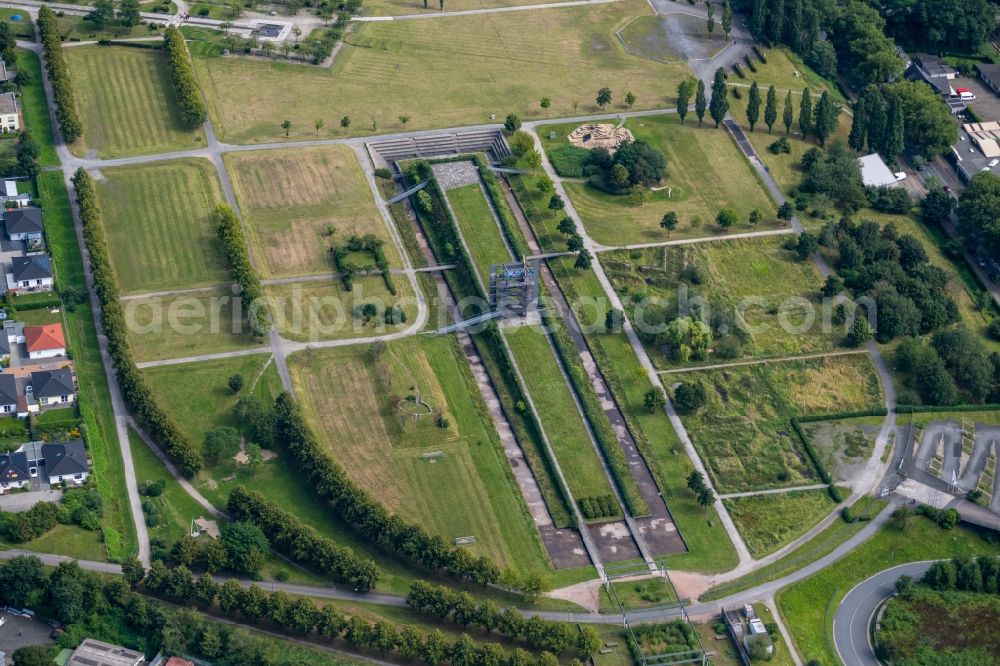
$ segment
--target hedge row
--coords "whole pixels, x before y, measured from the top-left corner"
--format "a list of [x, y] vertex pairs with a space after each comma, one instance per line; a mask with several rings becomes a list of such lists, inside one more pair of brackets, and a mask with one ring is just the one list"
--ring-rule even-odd
[[203, 124], [207, 118], [207, 112], [201, 97], [194, 74], [190, 56], [183, 37], [179, 30], [175, 27], [168, 27], [164, 34], [164, 47], [167, 53], [168, 61], [168, 66], [181, 112], [181, 120], [183, 125], [189, 129], [195, 129]]
[[574, 345], [564, 326], [552, 320], [550, 308], [547, 303], [542, 312], [543, 325], [551, 331], [555, 347], [564, 367], [578, 396], [586, 418], [589, 422], [616, 484], [629, 511], [634, 516], [642, 516], [650, 514], [650, 508], [639, 490], [635, 479], [630, 470], [622, 448], [611, 426], [609, 419], [599, 403], [590, 380], [579, 363], [579, 358]]
[[595, 519], [621, 517], [621, 510], [614, 495], [610, 494], [585, 497], [577, 499], [577, 503], [584, 518], [588, 520]]
[[263, 336], [268, 330], [267, 312], [264, 303], [263, 292], [258, 274], [251, 261], [249, 251], [241, 224], [233, 210], [225, 204], [219, 204], [213, 214], [213, 218], [218, 227], [218, 234], [223, 243], [230, 266], [232, 279], [240, 286], [240, 297], [243, 304], [249, 326], [256, 335]]
[[[561, 483], [551, 481], [557, 478], [554, 462], [542, 444], [541, 427], [535, 414], [528, 407], [512, 363], [496, 325], [492, 323], [472, 336], [481, 352], [481, 357], [495, 385], [511, 426], [535, 473], [550, 512], [558, 526], [577, 526], [569, 495]], [[420, 192], [432, 192], [432, 213], [413, 205], [419, 220], [439, 259], [455, 263], [456, 269], [445, 273], [445, 278], [458, 301], [471, 297], [486, 298], [478, 289], [473, 261], [465, 252], [457, 231], [457, 224], [447, 207], [442, 204], [444, 196], [427, 161], [418, 161], [406, 170], [407, 188], [425, 179], [430, 185]], [[502, 383], [495, 383], [498, 377]]]
[[450, 620], [461, 626], [476, 626], [488, 632], [495, 631], [505, 637], [525, 640], [532, 649], [543, 650], [565, 656], [575, 654], [582, 659], [589, 659], [601, 646], [601, 637], [591, 625], [580, 625], [578, 629], [567, 623], [543, 620], [540, 616], [525, 618], [514, 608], [500, 609], [492, 600], [477, 604], [470, 594], [417, 580], [412, 586], [406, 598], [407, 604], [417, 612], [431, 615], [440, 621]]
[[423, 527], [405, 522], [399, 515], [393, 515], [349, 478], [344, 469], [328, 456], [305, 421], [300, 408], [288, 393], [281, 393], [275, 402], [274, 423], [274, 441], [290, 453], [303, 479], [318, 497], [329, 504], [335, 513], [369, 542], [392, 554], [405, 557], [432, 571], [442, 571], [464, 578], [469, 578], [481, 585], [495, 584], [500, 581], [501, 571], [488, 557], [474, 558], [467, 550], [449, 545], [439, 536], [429, 534]]
[[361, 559], [350, 549], [336, 545], [333, 541], [320, 535], [293, 515], [285, 511], [259, 493], [247, 490], [242, 486], [237, 486], [230, 494], [227, 504], [227, 511], [237, 520], [243, 520], [255, 523], [268, 538], [273, 546], [292, 558], [323, 574], [327, 574], [351, 584], [359, 591], [366, 592], [372, 589], [378, 581], [379, 573], [374, 561]]
[[55, 113], [61, 132], [66, 143], [74, 143], [82, 133], [82, 124], [77, 109], [69, 70], [63, 55], [61, 37], [55, 13], [46, 5], [42, 5], [39, 11], [37, 22], [55, 104]]
[[950, 412], [973, 412], [1000, 411], [1000, 404], [959, 404], [961, 405], [942, 406], [902, 405], [897, 405], [894, 411], [898, 414], [933, 413]]
[[861, 410], [810, 415], [797, 417], [798, 423], [808, 423], [833, 420], [839, 420], [872, 416], [883, 417], [888, 413], [887, 409], [882, 407], [865, 410]]
[[93, 178], [81, 167], [73, 177], [86, 247], [89, 253], [95, 291], [101, 305], [101, 324], [107, 339], [107, 346], [124, 399], [138, 421], [145, 427], [152, 438], [176, 464], [181, 473], [192, 478], [200, 471], [202, 464], [200, 453], [167, 413], [156, 403], [149, 388], [134, 361], [127, 336], [127, 327], [119, 296], [119, 292], [102, 223]]
[[791, 418], [791, 425], [796, 432], [806, 452], [816, 469], [823, 483], [832, 484], [832, 478], [830, 474], [823, 464], [811, 441], [802, 428], [800, 424], [800, 420], [796, 418]]

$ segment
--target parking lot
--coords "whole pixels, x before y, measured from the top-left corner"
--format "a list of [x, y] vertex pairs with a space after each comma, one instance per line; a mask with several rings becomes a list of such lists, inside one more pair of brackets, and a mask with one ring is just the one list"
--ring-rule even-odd
[[979, 78], [960, 77], [951, 82], [954, 89], [967, 88], [973, 92], [977, 99], [966, 104], [984, 121], [1000, 121], [1000, 97], [995, 94]]
[[12, 615], [8, 613], [1, 613], [0, 620], [4, 623], [0, 627], [0, 651], [5, 652], [10, 661], [10, 655], [18, 648], [29, 645], [38, 645], [49, 646], [55, 642], [50, 636], [53, 629], [41, 620]]

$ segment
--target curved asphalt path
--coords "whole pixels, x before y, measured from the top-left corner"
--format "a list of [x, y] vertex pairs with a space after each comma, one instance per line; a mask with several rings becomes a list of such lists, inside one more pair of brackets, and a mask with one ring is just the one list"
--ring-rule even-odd
[[870, 637], [870, 629], [875, 615], [882, 604], [895, 593], [895, 582], [899, 577], [906, 575], [918, 580], [934, 562], [924, 561], [899, 565], [882, 571], [855, 586], [842, 600], [835, 614], [833, 625], [834, 640], [838, 655], [843, 663], [853, 666], [880, 666], [882, 662], [876, 657]]

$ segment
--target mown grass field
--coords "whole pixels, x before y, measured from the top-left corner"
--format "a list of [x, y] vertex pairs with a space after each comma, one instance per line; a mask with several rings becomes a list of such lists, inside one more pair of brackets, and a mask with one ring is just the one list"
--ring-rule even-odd
[[140, 362], [184, 357], [235, 350], [255, 346], [261, 344], [249, 329], [240, 300], [228, 288], [216, 291], [202, 292], [171, 296], [158, 296], [128, 300], [123, 303], [126, 319], [129, 324], [129, 339], [136, 360]]
[[[765, 238], [722, 240], [713, 243], [612, 252], [602, 256], [602, 264], [634, 322], [638, 311], [695, 302], [698, 297], [708, 302], [713, 314], [723, 314], [732, 325], [743, 325], [747, 333], [741, 356], [748, 358], [768, 358], [835, 350], [846, 335], [845, 326], [830, 323], [834, 303], [825, 303], [820, 293], [824, 281], [812, 262], [802, 260], [783, 247], [786, 238]], [[679, 365], [661, 346], [647, 340], [647, 352], [658, 367], [667, 368]], [[704, 363], [718, 363], [730, 360], [711, 352]], [[700, 283], [692, 279], [692, 272], [697, 272]], [[682, 365], [696, 365], [698, 361], [686, 361]]]
[[[769, 194], [725, 128], [714, 129], [710, 120], [700, 128], [692, 114], [683, 126], [675, 115], [629, 119], [625, 124], [635, 137], [658, 147], [667, 158], [667, 176], [662, 185], [668, 188], [647, 193], [641, 205], [634, 196], [608, 194], [581, 182], [564, 182], [567, 192], [584, 225], [594, 240], [608, 246], [668, 240], [667, 232], [658, 226], [665, 212], [674, 211], [681, 221], [669, 238], [699, 237], [754, 230], [748, 222], [750, 212], [756, 209], [764, 216], [756, 228], [762, 229], [786, 226], [775, 219], [776, 207]], [[539, 131], [546, 151], [568, 143], [565, 137], [579, 125], [575, 124], [542, 126]], [[714, 222], [718, 212], [727, 206], [738, 210], [741, 222], [727, 230], [722, 229]], [[550, 131], [556, 131], [556, 140], [548, 139]]]
[[[125, 484], [125, 471], [119, 447], [105, 370], [100, 353], [93, 313], [88, 303], [66, 312], [63, 323], [76, 372], [81, 409], [93, 411], [92, 434], [88, 442], [88, 449], [97, 486], [104, 501], [102, 528], [106, 545], [105, 556], [118, 561], [137, 550], [137, 539], [131, 518]], [[42, 172], [37, 180], [46, 226], [46, 236], [53, 261], [56, 280], [60, 288], [73, 287], [85, 293], [83, 258], [77, 240], [68, 195], [61, 171]]]
[[96, 184], [113, 262], [121, 289], [125, 293], [131, 293], [213, 285], [225, 282], [228, 277], [228, 265], [216, 230], [211, 223], [210, 214], [223, 199], [217, 177], [210, 161], [193, 159], [101, 170], [103, 177]]
[[28, 542], [17, 544], [11, 544], [9, 547], [46, 554], [64, 555], [69, 557], [101, 562], [107, 560], [108, 556], [101, 538], [101, 531], [88, 531], [76, 525], [57, 524], [56, 526], [41, 536]]
[[822, 572], [779, 591], [776, 598], [780, 613], [795, 642], [798, 653], [805, 659], [814, 659], [824, 666], [835, 666], [841, 663], [834, 646], [832, 633], [833, 617], [840, 602], [846, 593], [858, 583], [884, 569], [902, 563], [959, 556], [1000, 555], [1000, 545], [986, 541], [976, 533], [961, 527], [948, 531], [941, 530], [929, 519], [915, 516], [905, 530], [887, 526], [853, 552]]
[[[746, 77], [742, 79], [731, 69], [727, 70], [728, 83], [748, 86], [755, 80], [762, 86], [774, 85], [781, 94], [789, 90], [799, 92], [808, 86], [816, 99], [825, 90], [830, 90], [835, 100], [843, 102], [842, 96], [838, 89], [807, 66], [800, 57], [784, 47], [766, 49], [760, 45], [761, 50], [765, 55], [768, 63], [762, 63], [751, 51], [750, 58], [757, 70], [756, 73], [750, 69], [742, 57], [739, 62]], [[783, 96], [779, 96], [779, 124], [781, 115]], [[795, 107], [796, 114], [799, 107]]]
[[[330, 254], [330, 247], [345, 244], [351, 235], [373, 234], [385, 241], [384, 249], [391, 266], [399, 269], [401, 261], [385, 223], [376, 207], [371, 189], [353, 150], [345, 145], [226, 154], [225, 160], [243, 216], [250, 232], [252, 250], [262, 277], [297, 276], [329, 273], [334, 270]], [[335, 232], [328, 236], [329, 227]]]
[[[405, 329], [414, 323], [417, 313], [415, 296], [406, 275], [393, 275], [397, 295], [390, 294], [381, 276], [354, 277], [352, 291], [346, 291], [341, 281], [306, 282], [265, 286], [264, 294], [278, 330], [284, 337], [303, 342], [373, 336]], [[376, 304], [380, 313], [387, 307], [400, 304], [406, 314], [406, 323], [386, 324], [381, 314], [367, 322], [357, 309], [366, 303]]]
[[[34, 25], [26, 9], [20, 9], [4, 8], [0, 10], [0, 19], [4, 23], [8, 24], [17, 38], [27, 40], [34, 40]], [[15, 16], [21, 17], [18, 20], [11, 20]]]
[[[328, 450], [360, 485], [394, 511], [450, 541], [461, 536], [476, 536], [473, 552], [488, 554], [500, 563], [538, 568], [546, 566], [539, 540], [490, 424], [484, 421], [474, 382], [451, 338], [424, 338], [391, 343], [378, 360], [369, 356], [364, 348], [303, 352], [290, 358], [290, 369], [305, 413]], [[423, 454], [441, 452], [438, 458], [424, 459]], [[423, 412], [425, 416], [413, 417], [412, 412]]]
[[418, 14], [432, 14], [443, 10], [447, 12], [486, 8], [515, 6], [533, 4], [543, 4], [549, 2], [557, 2], [557, 0], [447, 0], [442, 4], [440, 0], [429, 0], [425, 3], [421, 0], [373, 0], [365, 3], [364, 8], [367, 14], [378, 16], [392, 16]]
[[691, 373], [684, 376], [684, 381], [700, 381], [708, 390], [708, 403], [696, 413], [682, 417], [693, 442], [699, 452], [718, 491], [722, 493], [801, 485], [818, 482], [818, 477], [789, 423], [791, 416], [869, 409], [881, 406], [881, 389], [871, 361], [867, 356], [843, 356], [813, 360], [735, 367]]
[[[374, 134], [402, 129], [399, 115], [410, 115], [407, 130], [490, 122], [490, 114], [518, 113], [522, 119], [574, 116], [599, 110], [594, 97], [601, 86], [611, 87], [616, 97], [607, 111], [624, 109], [623, 98], [629, 89], [637, 96], [636, 109], [663, 108], [672, 105], [677, 83], [691, 71], [684, 65], [664, 65], [626, 54], [613, 33], [634, 15], [651, 15], [651, 7], [640, 0], [627, 0], [613, 4], [410, 21], [390, 21], [365, 24], [348, 38], [330, 70], [293, 64], [220, 57], [196, 58], [195, 66], [220, 139], [244, 143], [284, 140], [283, 119], [291, 120], [290, 139], [316, 138], [314, 119], [325, 118], [326, 125], [320, 136], [343, 135], [338, 121], [345, 115], [351, 117], [350, 134]], [[548, 110], [541, 109], [539, 100], [547, 95], [553, 102]]]
[[84, 130], [82, 138], [72, 149], [78, 156], [95, 149], [100, 157], [109, 158], [203, 147], [204, 143], [203, 131], [188, 131], [181, 125], [179, 108], [169, 76], [165, 52], [159, 49], [137, 48], [113, 46], [83, 46], [65, 49], [65, 57], [70, 69]]
[[458, 226], [468, 246], [473, 261], [485, 285], [489, 285], [489, 269], [491, 264], [509, 263], [512, 258], [493, 213], [479, 183], [448, 190], [446, 194], [454, 212]]
[[724, 503], [753, 557], [760, 558], [777, 550], [805, 533], [832, 511], [836, 506], [826, 489], [820, 489], [777, 494], [725, 499]]
[[[694, 468], [664, 412], [650, 413], [644, 406], [644, 395], [653, 386], [625, 335], [604, 332], [604, 316], [611, 303], [593, 271], [573, 268], [573, 260], [560, 258], [548, 261], [568, 300], [587, 299], [595, 306], [577, 310], [577, 317], [585, 331], [592, 353], [620, 405], [688, 548], [688, 553], [669, 556], [668, 561], [671, 568], [708, 573], [730, 570], [737, 562], [736, 553], [713, 507], [704, 509], [698, 505], [694, 494], [686, 487], [685, 479]], [[548, 209], [536, 186], [537, 176], [517, 176], [511, 182], [518, 200], [524, 209], [543, 248], [553, 249], [553, 238], [562, 237], [555, 228], [561, 216]]]
[[568, 385], [560, 371], [554, 353], [540, 329], [532, 326], [504, 329], [503, 335], [507, 338], [515, 360], [520, 368], [537, 411], [570, 490], [576, 500], [609, 495], [613, 492], [596, 450], [587, 432], [585, 423], [575, 404]]

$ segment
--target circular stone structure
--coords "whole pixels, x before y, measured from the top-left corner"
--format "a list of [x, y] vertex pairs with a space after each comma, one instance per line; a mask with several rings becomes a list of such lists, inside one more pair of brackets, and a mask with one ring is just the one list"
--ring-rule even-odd
[[630, 130], [610, 124], [586, 124], [579, 127], [569, 134], [568, 139], [572, 145], [588, 149], [603, 148], [613, 155], [623, 143], [633, 142], [634, 138]]
[[398, 407], [405, 415], [416, 418], [419, 418], [433, 413], [433, 409], [431, 405], [423, 400], [419, 395], [415, 395], [399, 401]]

